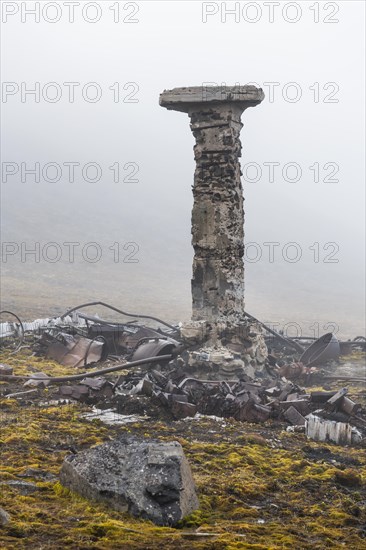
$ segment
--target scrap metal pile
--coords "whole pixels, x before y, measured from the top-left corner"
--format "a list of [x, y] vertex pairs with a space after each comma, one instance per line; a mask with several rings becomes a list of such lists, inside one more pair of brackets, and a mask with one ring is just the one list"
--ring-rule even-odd
[[[258, 382], [241, 380], [237, 382], [201, 380], [187, 377], [177, 369], [164, 375], [161, 371], [151, 370], [143, 376], [131, 373], [115, 389], [117, 395], [146, 395], [170, 409], [174, 418], [179, 419], [198, 413], [223, 417], [232, 417], [239, 421], [256, 422], [263, 422], [270, 419], [287, 422], [295, 426], [306, 426], [308, 418], [315, 414], [319, 418], [337, 423], [345, 422], [361, 429], [365, 428], [366, 419], [365, 414], [361, 407], [346, 396], [348, 389], [344, 388], [338, 391], [319, 391], [308, 393], [303, 388], [284, 378], [272, 379], [268, 378]], [[361, 434], [355, 429], [350, 428], [345, 435], [338, 435], [336, 427], [334, 437], [339, 441], [350, 443], [361, 439]]]
[[[215, 369], [214, 359], [203, 353], [193, 367], [189, 363], [189, 353], [196, 353], [180, 340], [179, 328], [153, 317], [129, 314], [106, 304], [98, 302], [92, 304], [85, 304], [67, 312], [60, 318], [38, 320], [32, 323], [23, 323], [16, 316], [16, 321], [1, 323], [1, 341], [18, 349], [29, 344], [35, 353], [75, 369], [76, 375], [53, 377], [40, 372], [28, 377], [14, 377], [11, 367], [0, 365], [0, 380], [26, 380], [25, 385], [40, 387], [57, 384], [59, 399], [76, 400], [101, 406], [103, 402], [116, 405], [131, 398], [147, 397], [155, 404], [168, 410], [175, 419], [194, 416], [198, 413], [223, 417], [231, 417], [239, 421], [262, 422], [270, 420], [285, 422], [305, 430], [308, 435], [317, 439], [326, 439], [345, 444], [359, 442], [366, 433], [366, 410], [347, 397], [347, 387], [337, 391], [320, 391], [308, 393], [298, 384], [316, 380], [319, 375], [318, 365], [330, 360], [337, 360], [340, 354], [355, 349], [364, 350], [366, 341], [362, 336], [351, 342], [339, 342], [330, 332], [304, 349], [299, 339], [288, 339], [270, 330], [266, 339], [270, 352], [265, 368], [253, 379], [245, 374], [224, 380]], [[133, 321], [126, 323], [108, 321], [82, 313], [80, 308], [98, 304], [108, 307], [116, 312], [133, 317]], [[140, 323], [139, 319], [154, 321], [165, 328], [152, 328]], [[93, 365], [102, 362], [101, 369], [79, 373], [88, 365]], [[115, 376], [106, 378], [104, 374], [118, 372]]]

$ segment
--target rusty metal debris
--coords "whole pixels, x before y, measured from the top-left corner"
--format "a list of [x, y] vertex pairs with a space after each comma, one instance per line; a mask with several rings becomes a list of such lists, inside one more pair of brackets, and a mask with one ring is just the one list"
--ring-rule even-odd
[[172, 354], [178, 345], [178, 342], [170, 339], [153, 338], [155, 339], [145, 339], [142, 341], [140, 340], [135, 351], [132, 356], [132, 360], [146, 359], [148, 357], [167, 355]]
[[61, 320], [62, 319], [70, 315], [70, 314], [86, 307], [99, 305], [125, 316], [134, 318], [139, 319], [143, 319], [152, 320], [161, 324], [175, 331], [177, 327], [176, 327], [158, 318], [151, 316], [139, 314], [132, 314], [124, 311], [111, 305], [101, 301], [97, 301], [95, 302], [91, 302], [79, 305], [73, 308], [68, 310], [67, 312], [62, 315]]
[[[29, 335], [32, 337], [32, 347], [38, 353], [68, 366], [79, 367], [93, 364], [108, 359], [113, 360], [134, 361], [162, 355], [178, 355], [182, 358], [181, 363], [186, 366], [194, 377], [198, 378], [204, 374], [204, 378], [239, 379], [246, 375], [253, 379], [257, 375], [263, 376], [277, 374], [293, 380], [304, 380], [312, 375], [315, 367], [324, 362], [338, 359], [340, 351], [340, 343], [331, 332], [312, 342], [301, 355], [296, 357], [294, 349], [303, 350], [298, 342], [285, 338], [263, 325], [274, 337], [273, 345], [261, 370], [256, 372], [251, 364], [243, 365], [243, 344], [228, 344], [227, 348], [211, 348], [197, 351], [195, 340], [181, 339], [181, 333], [186, 335], [188, 327], [179, 328], [154, 317], [136, 314], [130, 314], [103, 302], [91, 302], [71, 309], [59, 318], [39, 320], [32, 323], [24, 323], [14, 314], [18, 322], [11, 328], [9, 322], [1, 325], [0, 337], [5, 335], [5, 341], [9, 341], [9, 336], [22, 334], [22, 340]], [[160, 328], [153, 328], [138, 324], [136, 320], [126, 323], [104, 320], [99, 317], [84, 314], [77, 309], [92, 305], [101, 305], [123, 315], [157, 321], [169, 328], [169, 332]], [[363, 337], [358, 337], [352, 342], [351, 352], [356, 346], [362, 349], [365, 342]], [[250, 315], [246, 314], [251, 319], [257, 320]], [[34, 345], [34, 336], [37, 341]]]
[[109, 398], [113, 395], [113, 384], [102, 377], [94, 378], [86, 377], [78, 384], [61, 386], [59, 390], [61, 396], [64, 397], [82, 401], [88, 401], [93, 400], [94, 397], [98, 396], [98, 399]]
[[[127, 314], [118, 309], [101, 302], [93, 302], [134, 318], [131, 322], [121, 323], [82, 313], [77, 309], [91, 304], [83, 304], [67, 312], [59, 318], [40, 320], [30, 323], [22, 323], [18, 317], [14, 327], [5, 326], [6, 341], [20, 336], [32, 346], [35, 353], [75, 368], [102, 362], [103, 368], [69, 376], [53, 377], [40, 372], [29, 376], [14, 376], [11, 367], [0, 365], [0, 380], [22, 380], [38, 389], [45, 385], [62, 384], [58, 390], [59, 398], [110, 406], [122, 399], [148, 398], [176, 419], [194, 416], [198, 413], [256, 423], [270, 420], [289, 423], [297, 427], [308, 426], [309, 414], [323, 422], [312, 420], [312, 424], [323, 427], [317, 432], [329, 434], [324, 427], [327, 421], [346, 424], [365, 431], [366, 420], [361, 406], [350, 399], [345, 388], [335, 392], [313, 392], [309, 394], [298, 384], [316, 380], [319, 365], [338, 359], [341, 350], [363, 349], [365, 341], [359, 336], [347, 346], [342, 346], [332, 333], [327, 333], [317, 340], [302, 337], [301, 342], [311, 342], [304, 352], [303, 345], [274, 333], [270, 353], [261, 371], [241, 369], [240, 348], [224, 348], [224, 355], [220, 347], [204, 350], [193, 340], [181, 338], [179, 328], [149, 316]], [[136, 318], [154, 320], [165, 325], [164, 330], [140, 324]], [[108, 380], [104, 375], [121, 370], [126, 372]], [[339, 433], [355, 433], [340, 425]], [[342, 436], [339, 441], [351, 440]], [[134, 367], [144, 367], [136, 371]]]
[[[153, 340], [158, 340], [159, 353], [182, 350], [182, 339], [180, 333], [187, 334], [187, 327], [182, 329], [152, 316], [128, 313], [103, 302], [91, 302], [73, 308], [58, 318], [39, 319], [30, 323], [21, 321], [18, 316], [10, 312], [4, 312], [14, 316], [18, 321], [0, 323], [0, 344], [4, 345], [18, 339], [15, 350], [19, 349], [21, 342], [34, 344], [34, 336], [38, 337], [39, 348], [38, 352], [42, 355], [47, 354], [46, 343], [50, 348], [48, 356], [67, 365], [82, 366], [110, 358], [120, 358], [135, 359], [149, 356]], [[283, 369], [283, 375], [296, 379], [309, 374], [308, 368], [339, 357], [339, 354], [351, 353], [354, 349], [366, 350], [366, 339], [360, 336], [351, 341], [340, 342], [330, 333], [324, 335], [316, 341], [310, 337], [286, 338], [261, 323], [263, 327], [271, 337], [265, 336], [266, 343], [271, 348], [266, 361], [265, 370], [277, 365]], [[93, 316], [82, 313], [80, 309], [92, 305], [101, 305], [120, 314], [131, 316], [135, 320], [125, 323], [104, 320], [97, 316]], [[222, 375], [240, 374], [241, 367], [240, 356], [244, 344], [228, 344], [232, 355], [229, 372], [226, 372], [228, 365], [222, 365]], [[198, 367], [205, 354], [201, 351], [195, 352], [195, 341], [183, 337], [185, 350], [193, 349], [190, 357], [196, 360]], [[139, 318], [156, 321], [169, 329], [153, 328], [139, 324], [135, 318]], [[211, 350], [207, 367], [216, 354]], [[260, 323], [254, 316], [244, 313], [249, 319]], [[247, 364], [246, 373], [250, 375], [253, 369]], [[304, 352], [303, 341], [311, 343]], [[236, 361], [238, 368], [234, 369], [232, 364]], [[285, 352], [285, 358], [281, 357], [281, 352]], [[276, 351], [281, 351], [279, 357]], [[50, 345], [53, 339], [54, 345]]]
[[[259, 423], [268, 421], [287, 422], [294, 426], [307, 426], [309, 417], [316, 424], [314, 417], [322, 420], [319, 424], [325, 425], [327, 421], [338, 423], [336, 433], [343, 434], [356, 433], [352, 428], [358, 428], [360, 434], [364, 432], [366, 423], [361, 406], [347, 397], [347, 388], [343, 388], [337, 392], [309, 392], [283, 377], [276, 380], [266, 379], [259, 382], [246, 381], [228, 382], [220, 380], [202, 380], [185, 376], [175, 370], [167, 370], [170, 365], [160, 365], [159, 357], [155, 357], [156, 369], [150, 370], [144, 374], [131, 372], [115, 384], [103, 377], [93, 378], [87, 377], [82, 379], [79, 384], [62, 385], [59, 389], [59, 393], [62, 398], [72, 399], [88, 403], [98, 403], [102, 407], [103, 403], [118, 405], [119, 397], [130, 398], [149, 397], [153, 403], [170, 411], [172, 418], [179, 419], [195, 416], [197, 413], [222, 417], [230, 417], [240, 421]], [[325, 431], [325, 436], [334, 441], [333, 431], [329, 432]], [[339, 436], [337, 441], [350, 443], [350, 439]], [[308, 432], [310, 438], [314, 432], [315, 428]], [[342, 424], [348, 424], [350, 428], [345, 428]]]
[[340, 347], [338, 339], [331, 333], [326, 333], [307, 348], [301, 356], [300, 361], [307, 366], [314, 366], [332, 360], [338, 360], [340, 353]]
[[45, 354], [46, 358], [52, 359], [65, 366], [75, 367], [79, 367], [100, 361], [102, 357], [106, 358], [106, 343], [92, 339], [85, 338], [78, 335], [73, 335], [62, 332], [58, 332], [56, 336], [53, 336], [49, 333], [45, 333], [39, 344], [47, 347]]
[[[6, 345], [16, 339], [23, 341], [26, 336], [37, 354], [54, 360], [66, 366], [80, 367], [106, 360], [107, 357], [124, 358], [135, 360], [157, 355], [165, 355], [178, 347], [179, 343], [176, 338], [178, 334], [178, 328], [157, 318], [145, 315], [130, 314], [103, 302], [92, 302], [73, 308], [58, 318], [39, 319], [31, 323], [22, 323], [16, 315], [10, 312], [2, 312], [12, 315], [17, 319], [17, 323], [6, 322], [0, 324], [0, 343]], [[168, 327], [169, 331], [160, 328], [154, 329], [140, 324], [136, 321], [124, 323], [112, 321], [107, 321], [98, 317], [85, 314], [78, 310], [91, 305], [101, 305], [123, 315], [156, 321]], [[18, 342], [16, 350], [21, 348]], [[158, 351], [151, 353], [152, 348]], [[34, 338], [38, 340], [34, 346]]]

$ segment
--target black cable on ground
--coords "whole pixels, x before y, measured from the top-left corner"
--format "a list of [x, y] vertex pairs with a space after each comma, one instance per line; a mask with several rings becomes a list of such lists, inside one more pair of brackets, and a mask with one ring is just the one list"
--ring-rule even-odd
[[113, 306], [100, 301], [95, 302], [85, 303], [71, 309], [61, 316], [61, 320], [62, 319], [76, 310], [90, 306], [100, 305], [123, 315], [130, 317], [153, 320], [170, 328], [176, 331], [177, 328], [170, 324], [158, 318], [151, 316], [134, 314], [128, 313]]

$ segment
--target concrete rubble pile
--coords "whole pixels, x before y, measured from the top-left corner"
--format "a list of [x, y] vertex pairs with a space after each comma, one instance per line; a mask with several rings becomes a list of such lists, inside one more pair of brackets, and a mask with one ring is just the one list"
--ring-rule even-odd
[[[211, 381], [181, 376], [177, 370], [169, 377], [158, 370], [153, 370], [144, 375], [129, 374], [120, 385], [114, 387], [106, 379], [98, 378], [93, 386], [87, 378], [79, 384], [71, 386], [61, 386], [60, 393], [61, 397], [73, 398], [89, 403], [101, 403], [106, 393], [106, 387], [115, 397], [115, 401], [110, 401], [117, 403], [120, 396], [129, 397], [148, 396], [154, 403], [169, 410], [173, 418], [178, 419], [194, 416], [198, 413], [223, 417], [229, 417], [242, 421], [258, 423], [272, 420], [289, 423], [294, 426], [306, 426], [310, 417], [322, 418], [324, 422], [333, 421], [340, 423], [346, 423], [357, 428], [346, 439], [347, 443], [356, 442], [361, 438], [360, 430], [364, 431], [366, 419], [365, 412], [361, 406], [347, 397], [347, 388], [343, 388], [339, 391], [320, 391], [308, 393], [302, 388], [283, 377], [277, 380], [267, 379], [260, 381]], [[340, 441], [342, 437], [335, 436]], [[330, 439], [334, 437], [324, 437]]]
[[[298, 429], [305, 430], [309, 437], [351, 444], [361, 439], [366, 427], [365, 410], [348, 398], [346, 387], [339, 391], [306, 393], [300, 383], [318, 383], [322, 378], [315, 365], [338, 359], [341, 347], [337, 339], [330, 333], [313, 342], [302, 353], [289, 349], [295, 342], [272, 339], [271, 350], [262, 366], [255, 368], [249, 361], [244, 366], [240, 353], [220, 344], [202, 347], [193, 337], [186, 339], [187, 325], [164, 330], [134, 323], [126, 324], [108, 322], [95, 316], [91, 317], [78, 312], [72, 318], [66, 315], [55, 323], [51, 321], [37, 331], [28, 333], [32, 347], [37, 355], [53, 359], [78, 371], [99, 362], [109, 370], [123, 371], [118, 376], [106, 377], [103, 369], [54, 379], [42, 372], [34, 373], [23, 385], [36, 388], [19, 394], [35, 393], [48, 385], [58, 384], [57, 397], [62, 400], [74, 400], [104, 408], [111, 407], [123, 413], [129, 402], [147, 400], [174, 419], [193, 417], [198, 413], [257, 423], [269, 420], [288, 423]], [[12, 367], [0, 364], [0, 379], [12, 378]], [[359, 337], [352, 342], [347, 342], [349, 349], [364, 350], [364, 340]], [[136, 363], [141, 363], [141, 367], [129, 368]]]

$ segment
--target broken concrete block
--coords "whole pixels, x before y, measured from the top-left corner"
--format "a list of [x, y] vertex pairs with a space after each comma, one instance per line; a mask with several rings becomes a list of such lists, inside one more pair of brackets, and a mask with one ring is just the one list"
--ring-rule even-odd
[[105, 378], [101, 377], [87, 377], [80, 381], [82, 382], [80, 383], [96, 391], [100, 390], [105, 386], [106, 382], [107, 382]]
[[337, 392], [333, 391], [329, 392], [321, 391], [314, 391], [316, 392], [311, 392], [310, 397], [311, 402], [316, 403], [324, 403], [334, 396]]
[[311, 412], [308, 401], [306, 400], [300, 399], [302, 400], [292, 401], [288, 401], [280, 402], [279, 405], [280, 409], [284, 411], [288, 410], [288, 408], [292, 407], [296, 409], [301, 415], [305, 416]]
[[270, 418], [271, 411], [268, 407], [261, 405], [256, 404], [251, 397], [247, 402], [243, 403], [235, 414], [234, 417], [236, 420], [252, 422], [264, 422]]
[[176, 419], [184, 418], [188, 416], [192, 417], [196, 415], [197, 410], [197, 406], [193, 404], [181, 401], [173, 400], [171, 406], [171, 410], [173, 414]]
[[61, 386], [59, 390], [61, 396], [65, 397], [69, 397], [76, 400], [81, 400], [87, 398], [89, 395], [89, 388], [85, 385], [80, 383], [80, 384], [73, 385], [69, 386], [65, 385]]
[[341, 402], [340, 403], [340, 409], [347, 414], [351, 415], [354, 414], [358, 414], [358, 413], [361, 409], [362, 408], [360, 404], [356, 404], [355, 402], [348, 398], [344, 396]]
[[294, 401], [299, 399], [299, 395], [296, 391], [295, 393], [292, 393], [288, 395], [286, 401]]
[[345, 388], [345, 387], [340, 390], [334, 395], [326, 402], [326, 408], [330, 409], [333, 407], [338, 405], [346, 394], [348, 393], [348, 388]]
[[207, 325], [206, 321], [202, 320], [200, 321], [191, 321], [187, 322], [181, 327], [180, 332], [181, 337], [183, 341], [187, 344], [192, 345], [201, 343], [205, 340], [206, 336], [207, 329]]
[[292, 393], [293, 393], [294, 386], [291, 382], [287, 382], [281, 389], [282, 389], [281, 393], [279, 395], [279, 401], [284, 401], [288, 398], [286, 397]]
[[285, 419], [289, 421], [292, 425], [297, 426], [303, 426], [306, 424], [306, 420], [302, 415], [295, 407], [291, 406], [285, 411], [284, 415]]
[[117, 510], [130, 513], [134, 516], [150, 520], [159, 525], [174, 525], [181, 519], [198, 508], [199, 505], [190, 468], [181, 446], [178, 442], [161, 442], [131, 437], [125, 437], [92, 448], [66, 458], [60, 471], [60, 480], [63, 485], [87, 498], [103, 502]]

